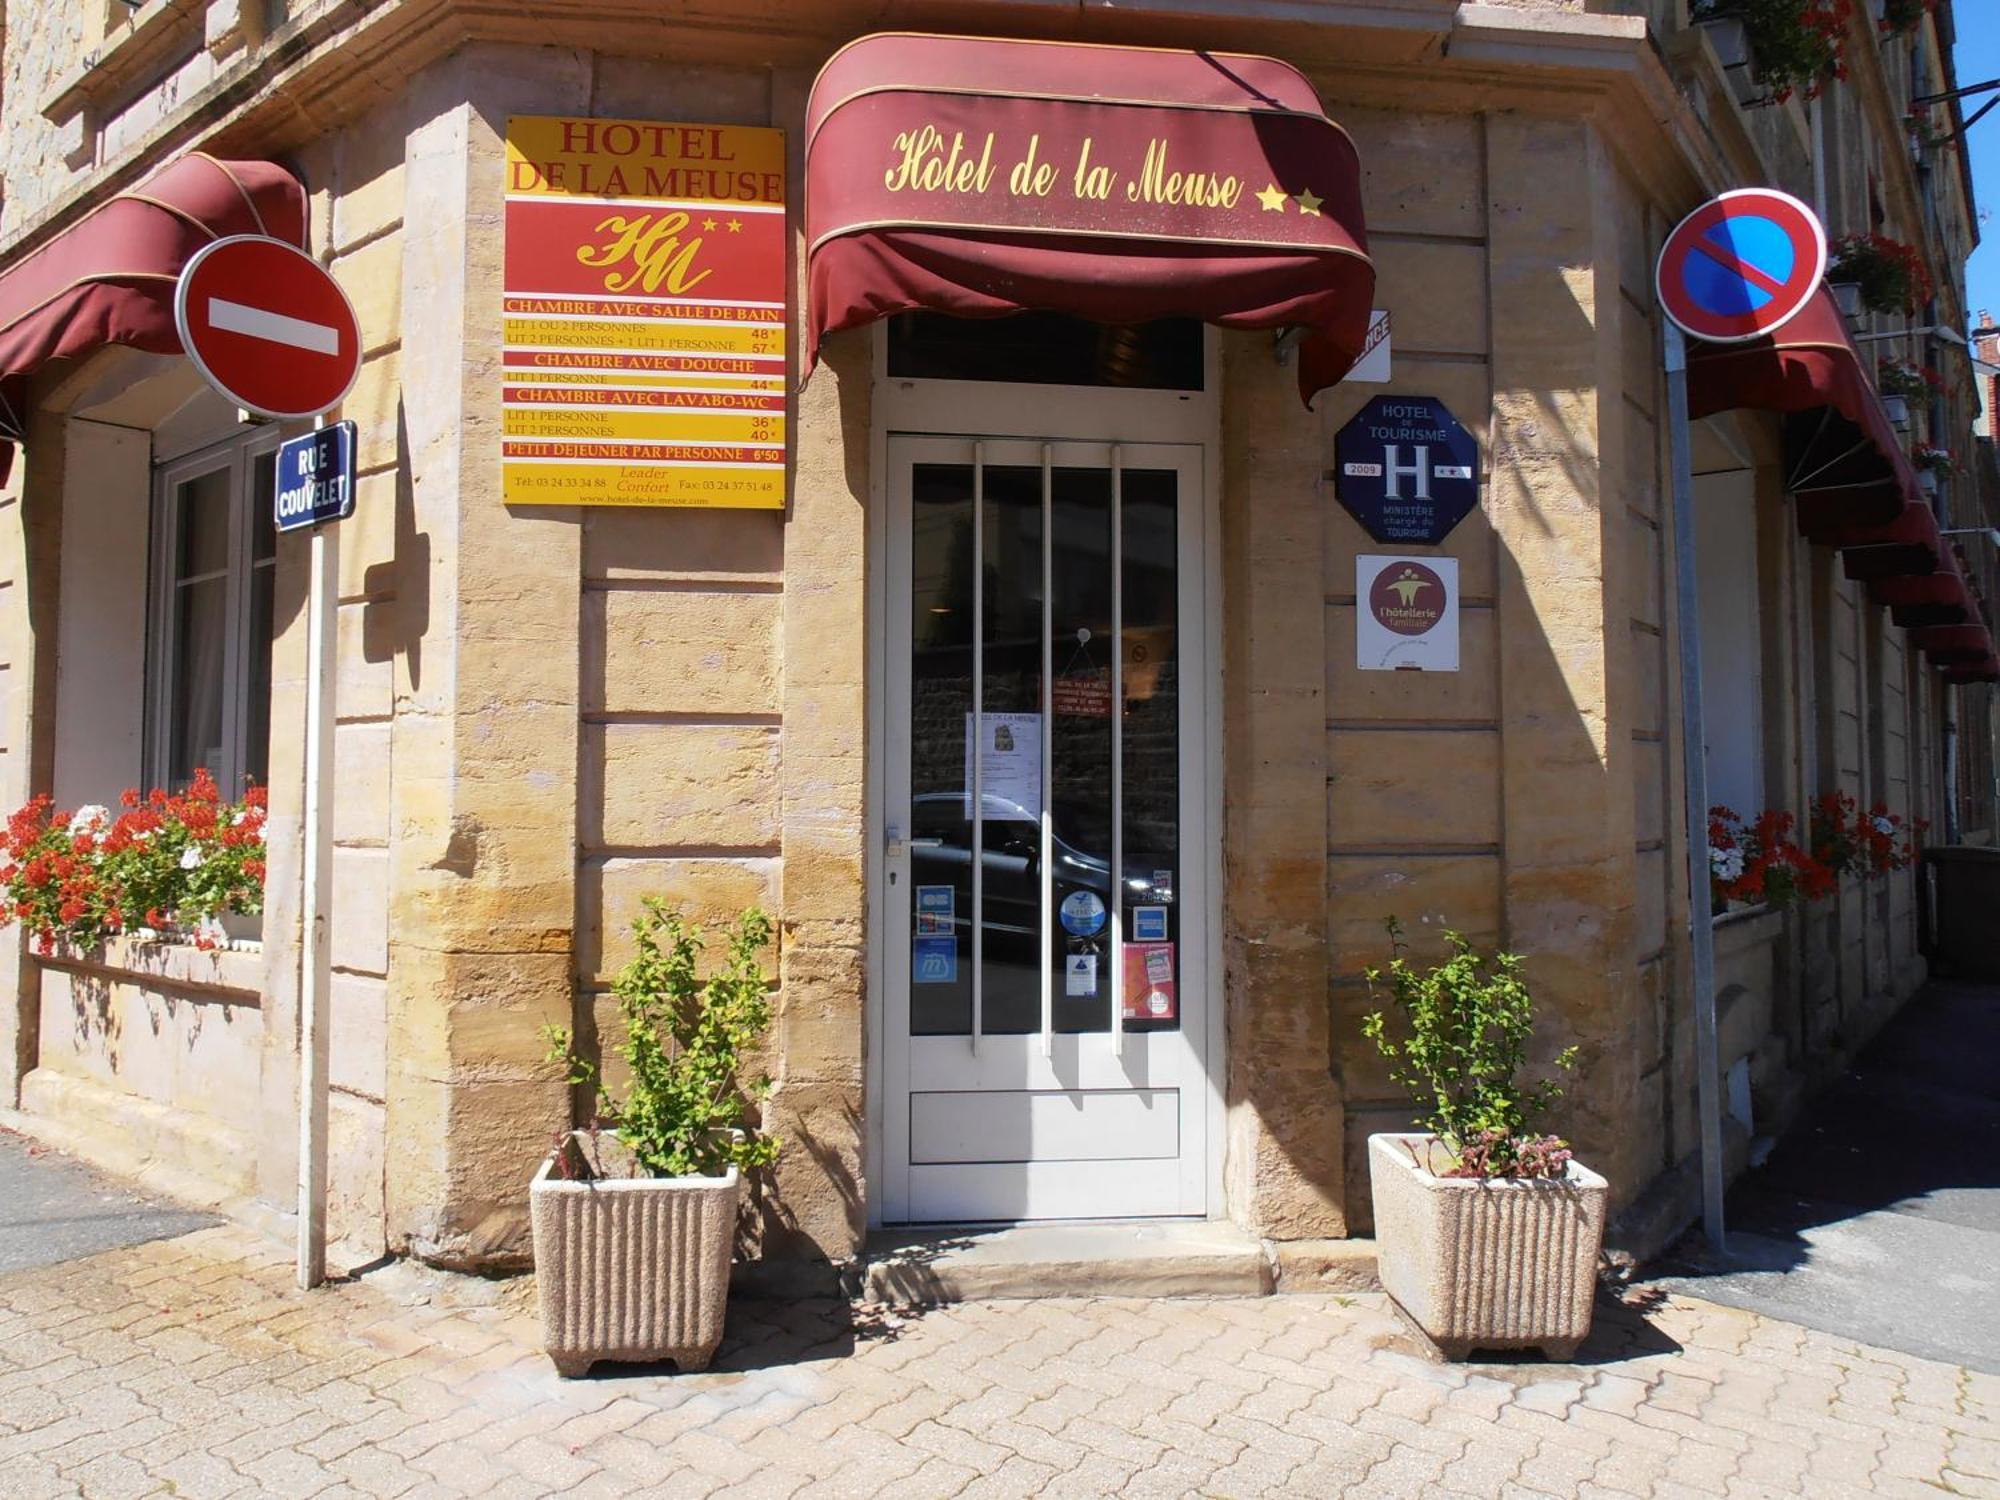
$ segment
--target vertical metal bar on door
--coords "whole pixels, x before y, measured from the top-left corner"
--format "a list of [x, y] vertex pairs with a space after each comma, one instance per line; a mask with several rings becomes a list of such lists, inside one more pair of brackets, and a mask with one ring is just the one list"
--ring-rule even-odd
[[978, 1055], [983, 1022], [983, 873], [984, 859], [983, 834], [984, 684], [983, 680], [984, 590], [984, 443], [973, 444], [973, 620], [970, 730], [971, 866], [971, 1051]]
[[1665, 371], [1668, 390], [1679, 645], [1691, 958], [1696, 1036], [1696, 1060], [1704, 1232], [1710, 1244], [1720, 1251], [1725, 1243], [1719, 1050], [1710, 890], [1708, 809], [1695, 530], [1693, 515], [1691, 438], [1688, 415], [1686, 342], [1681, 328], [1665, 319]]
[[1054, 987], [1051, 958], [1056, 948], [1054, 904], [1054, 852], [1052, 802], [1053, 779], [1053, 554], [1053, 515], [1052, 444], [1041, 445], [1041, 685], [1040, 784], [1039, 811], [1040, 887], [1038, 904], [1040, 916], [1041, 1038], [1043, 1055], [1052, 1054]]
[[[330, 1023], [330, 911], [332, 900], [332, 821], [339, 552], [339, 523], [326, 522], [313, 526], [310, 539], [307, 688], [304, 782], [300, 1058], [297, 1279], [304, 1290], [325, 1281]], [[275, 513], [260, 523], [276, 525]], [[322, 416], [314, 420], [315, 429], [325, 426]]]
[[1110, 645], [1111, 819], [1110, 889], [1108, 893], [1109, 989], [1114, 1050], [1122, 1056], [1124, 1046], [1123, 1003], [1123, 763], [1123, 624], [1122, 447], [1114, 445], [1111, 451], [1111, 641]]

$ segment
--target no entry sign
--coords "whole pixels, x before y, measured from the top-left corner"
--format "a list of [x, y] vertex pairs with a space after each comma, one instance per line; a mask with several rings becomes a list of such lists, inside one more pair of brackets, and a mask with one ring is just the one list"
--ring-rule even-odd
[[1827, 246], [1823, 227], [1809, 206], [1785, 193], [1759, 188], [1724, 193], [1691, 213], [1669, 234], [1656, 266], [1656, 293], [1666, 314], [1689, 335], [1713, 343], [1742, 342], [1769, 334], [1798, 313], [1818, 290], [1826, 268]]
[[267, 417], [290, 419], [317, 416], [339, 403], [351, 388], [360, 365], [360, 335], [353, 309], [333, 277], [308, 255], [285, 241], [260, 236], [238, 236], [215, 241], [192, 257], [180, 275], [175, 294], [176, 323], [185, 351], [212, 386], [233, 403]]

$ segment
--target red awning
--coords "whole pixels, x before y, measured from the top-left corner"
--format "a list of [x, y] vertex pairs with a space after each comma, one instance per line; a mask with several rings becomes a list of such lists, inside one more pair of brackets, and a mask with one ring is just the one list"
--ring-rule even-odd
[[806, 112], [809, 370], [825, 335], [914, 308], [978, 318], [1041, 309], [1117, 324], [1187, 316], [1233, 328], [1303, 327], [1299, 382], [1305, 399], [1344, 376], [1364, 346], [1373, 291], [1355, 147], [1296, 68], [1269, 58], [1219, 53], [890, 33], [861, 38], [831, 57], [816, 80]]
[[1977, 605], [1954, 558], [1947, 553], [1936, 570], [1928, 574], [1906, 573], [1881, 577], [1869, 582], [1869, 591], [1878, 603], [1890, 608], [1895, 624], [1907, 628], [1975, 623], [1980, 619]]
[[1945, 545], [1933, 512], [1831, 294], [1823, 290], [1772, 337], [1734, 345], [1689, 344], [1689, 414], [1696, 419], [1739, 408], [1784, 413], [1789, 471], [1787, 486], [1796, 499], [1799, 528], [1811, 541], [1839, 548], [1848, 578], [1867, 582], [1876, 600], [1890, 607], [1897, 624], [1914, 627], [1914, 639], [1952, 680], [1976, 680], [1995, 651], [1978, 602]]
[[1697, 419], [1732, 409], [1757, 409], [1796, 415], [1787, 437], [1794, 454], [1788, 487], [1799, 500], [1802, 526], [1812, 529], [1891, 523], [1920, 492], [1900, 436], [1888, 418], [1832, 295], [1823, 289], [1772, 337], [1731, 345], [1689, 344], [1689, 414]]
[[[48, 360], [81, 355], [113, 343], [161, 353], [180, 352], [172, 308], [174, 283], [187, 259], [211, 240], [237, 234], [264, 234], [305, 245], [308, 203], [303, 187], [290, 173], [268, 161], [221, 161], [198, 152], [179, 158], [133, 189], [116, 194], [0, 273], [0, 439], [20, 439], [26, 422], [26, 379]], [[11, 446], [0, 440], [0, 481], [11, 461]]]

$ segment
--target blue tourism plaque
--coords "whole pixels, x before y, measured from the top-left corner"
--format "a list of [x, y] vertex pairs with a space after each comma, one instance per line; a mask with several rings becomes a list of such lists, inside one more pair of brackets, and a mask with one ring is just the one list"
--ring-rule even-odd
[[1335, 486], [1338, 499], [1377, 543], [1437, 545], [1478, 505], [1480, 461], [1477, 442], [1441, 402], [1432, 397], [1391, 395], [1372, 398], [1339, 432], [1335, 446]]

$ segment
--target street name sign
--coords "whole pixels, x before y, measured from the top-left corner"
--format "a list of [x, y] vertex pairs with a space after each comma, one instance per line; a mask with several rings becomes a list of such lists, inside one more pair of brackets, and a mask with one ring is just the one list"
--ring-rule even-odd
[[1441, 402], [1429, 396], [1381, 396], [1370, 399], [1340, 431], [1335, 442], [1335, 490], [1339, 500], [1377, 543], [1437, 545], [1478, 505], [1480, 464], [1477, 442]]
[[334, 278], [305, 252], [282, 240], [261, 236], [234, 236], [215, 241], [193, 255], [181, 273], [175, 289], [175, 321], [185, 351], [211, 385], [233, 404], [272, 419], [301, 419], [320, 415], [339, 403], [351, 388], [360, 368], [360, 331], [352, 306]]
[[1724, 193], [1695, 209], [1669, 234], [1656, 264], [1656, 294], [1665, 313], [1688, 335], [1712, 343], [1742, 342], [1768, 335], [1795, 316], [1819, 290], [1828, 260], [1825, 230], [1811, 208], [1790, 194], [1754, 187]]
[[318, 429], [283, 443], [277, 451], [274, 518], [277, 531], [301, 530], [349, 518], [354, 512], [355, 422], [348, 420]]

